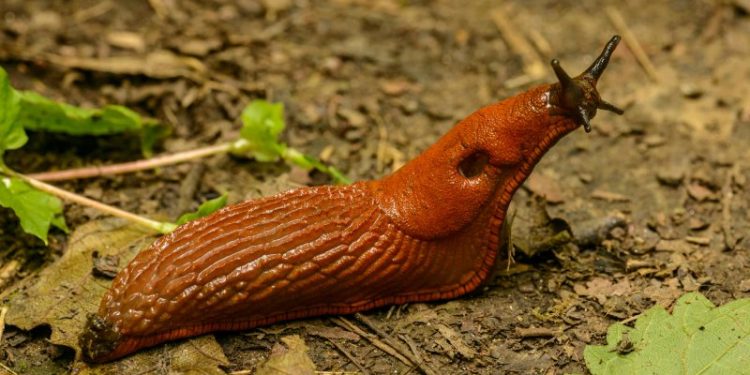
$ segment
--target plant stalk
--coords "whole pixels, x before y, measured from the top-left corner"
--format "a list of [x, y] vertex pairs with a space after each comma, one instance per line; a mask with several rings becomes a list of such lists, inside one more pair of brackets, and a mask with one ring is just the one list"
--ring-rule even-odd
[[52, 171], [26, 175], [26, 177], [39, 181], [57, 181], [97, 177], [107, 175], [116, 175], [157, 168], [189, 161], [217, 154], [229, 152], [235, 143], [225, 143], [173, 154], [161, 156], [149, 159], [145, 159], [131, 162], [101, 166], [86, 167], [59, 171]]
[[25, 175], [17, 173], [13, 173], [14, 176], [19, 178], [36, 188], [65, 200], [80, 204], [86, 206], [91, 207], [113, 216], [122, 218], [156, 231], [163, 234], [170, 233], [178, 226], [172, 223], [156, 221], [110, 206], [92, 199], [67, 191]]

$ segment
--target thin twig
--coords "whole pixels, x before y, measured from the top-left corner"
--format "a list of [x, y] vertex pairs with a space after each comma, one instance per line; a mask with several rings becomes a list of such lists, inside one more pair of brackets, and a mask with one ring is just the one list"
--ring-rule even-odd
[[335, 324], [356, 334], [364, 338], [376, 347], [386, 353], [394, 357], [408, 366], [415, 365], [410, 360], [401, 354], [394, 348], [380, 340], [373, 335], [366, 332], [359, 327], [350, 322], [344, 318], [340, 317], [335, 317], [330, 320]]
[[381, 329], [372, 321], [360, 313], [356, 313], [354, 316], [358, 321], [364, 324], [382, 338], [385, 342], [398, 351], [421, 369], [424, 374], [431, 375], [436, 374], [435, 370], [430, 367], [430, 366], [419, 359], [418, 357], [390, 335]]
[[5, 365], [1, 362], [0, 363], [0, 367], [1, 367], [5, 370], [9, 372], [7, 373], [14, 375], [18, 375], [18, 373], [17, 373]]
[[213, 155], [229, 152], [233, 148], [233, 143], [226, 143], [158, 157], [113, 165], [88, 167], [59, 171], [46, 172], [26, 175], [29, 177], [41, 181], [55, 181], [96, 177], [106, 175], [115, 175], [157, 168], [189, 161]]
[[[419, 364], [424, 363], [423, 359], [419, 353], [417, 344], [416, 344], [412, 338], [408, 336], [400, 333], [399, 337], [401, 340], [405, 342], [410, 349], [413, 354], [414, 354], [415, 358]], [[430, 371], [434, 371], [431, 369], [430, 367]]]
[[40, 190], [56, 196], [62, 199], [86, 206], [91, 207], [108, 214], [125, 219], [161, 233], [168, 233], [175, 229], [176, 225], [171, 223], [155, 221], [105, 204], [83, 196], [61, 189], [46, 183], [21, 174], [13, 173], [13, 176], [20, 178], [32, 186]]
[[626, 325], [633, 321], [637, 320], [642, 314], [639, 313], [639, 314], [634, 315], [619, 322], [621, 324]]
[[605, 9], [606, 14], [616, 29], [622, 36], [624, 41], [633, 53], [636, 59], [651, 80], [657, 84], [659, 81], [659, 77], [655, 67], [644, 50], [633, 32], [628, 26], [621, 13], [615, 8], [608, 5]]
[[329, 337], [324, 337], [353, 364], [360, 370], [362, 374], [366, 375], [369, 374], [369, 371], [361, 365], [357, 359], [342, 346]]

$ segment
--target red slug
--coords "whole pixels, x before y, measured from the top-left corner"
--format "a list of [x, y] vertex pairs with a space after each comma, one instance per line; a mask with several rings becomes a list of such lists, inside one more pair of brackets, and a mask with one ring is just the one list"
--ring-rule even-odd
[[99, 362], [116, 359], [139, 349], [175, 339], [216, 331], [243, 330], [284, 320], [331, 314], [348, 314], [385, 305], [454, 298], [476, 289], [491, 275], [500, 247], [500, 232], [511, 197], [543, 155], [558, 140], [581, 125], [590, 132], [590, 122], [599, 108], [622, 114], [621, 110], [601, 99], [595, 87], [620, 39], [615, 35], [587, 71], [572, 79], [554, 59], [551, 63], [559, 83], [536, 87], [471, 114], [415, 159], [384, 179], [358, 182], [348, 186], [327, 186], [303, 188], [227, 207], [207, 217], [186, 224], [152, 244], [119, 273], [103, 299], [97, 314], [90, 314], [80, 341], [84, 359]]

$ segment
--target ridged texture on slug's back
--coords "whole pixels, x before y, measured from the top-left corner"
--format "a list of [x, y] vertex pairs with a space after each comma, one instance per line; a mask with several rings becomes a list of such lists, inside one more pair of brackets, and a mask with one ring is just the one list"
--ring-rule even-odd
[[489, 261], [470, 243], [438, 244], [420, 240], [404, 234], [383, 213], [373, 198], [370, 185], [378, 182], [363, 182], [344, 187], [321, 187], [296, 190], [273, 197], [238, 204], [186, 225], [159, 240], [149, 249], [139, 254], [129, 266], [119, 274], [102, 302], [99, 315], [114, 325], [124, 340], [139, 341], [128, 345], [128, 351], [167, 340], [217, 330], [243, 329], [280, 320], [331, 313], [349, 313], [387, 304], [455, 297], [478, 286], [477, 269], [490, 269], [482, 264], [494, 262], [494, 253]]

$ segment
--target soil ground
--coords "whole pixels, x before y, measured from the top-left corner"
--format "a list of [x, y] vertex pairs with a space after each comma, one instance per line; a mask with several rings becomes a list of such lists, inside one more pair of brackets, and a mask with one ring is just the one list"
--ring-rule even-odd
[[[239, 112], [252, 98], [264, 98], [285, 103], [287, 124], [284, 141], [308, 154], [319, 156], [355, 179], [379, 178], [418, 154], [461, 119], [478, 108], [555, 78], [546, 61], [555, 56], [571, 74], [585, 69], [612, 35], [624, 31], [611, 20], [616, 9], [654, 67], [640, 65], [634, 45], [622, 42], [599, 85], [603, 98], [626, 109], [624, 116], [602, 112], [594, 119], [592, 133], [571, 133], [548, 153], [515, 199], [517, 260], [477, 293], [451, 301], [393, 307], [368, 312], [353, 324], [371, 321], [441, 374], [539, 374], [586, 373], [582, 355], [585, 345], [603, 343], [608, 325], [634, 317], [656, 303], [668, 307], [684, 292], [700, 291], [717, 305], [750, 295], [750, 224], [748, 220], [750, 120], [750, 4], [746, 1], [642, 1], [616, 2], [568, 1], [226, 0], [183, 1], [3, 0], [0, 4], [0, 62], [15, 86], [78, 105], [122, 104], [169, 124], [174, 130], [159, 152], [176, 152], [235, 138]], [[268, 195], [297, 186], [327, 182], [324, 176], [308, 175], [280, 163], [270, 164], [217, 156], [211, 160], [132, 175], [62, 183], [63, 187], [137, 213], [172, 217], [221, 192], [229, 192], [230, 202]], [[283, 335], [301, 335], [317, 371], [360, 371], [354, 361], [373, 374], [420, 372], [325, 317], [276, 325], [248, 332], [216, 335], [231, 364], [224, 370], [249, 373], [258, 367]], [[80, 138], [35, 133], [26, 147], [7, 156], [8, 163], [18, 171], [31, 172], [134, 160], [140, 156], [137, 141], [123, 141], [120, 137]], [[0, 263], [19, 262], [13, 273], [0, 275], [3, 290], [51, 265], [66, 249], [66, 235], [53, 231], [49, 248], [23, 233], [9, 210], [0, 211]], [[0, 361], [16, 371], [29, 363], [67, 373], [73, 360], [72, 351], [46, 344], [49, 329], [22, 331], [8, 326], [1, 340]], [[551, 248], [545, 238], [524, 234], [524, 220], [543, 209], [574, 237]], [[68, 204], [65, 217], [72, 228], [101, 216], [95, 211]], [[511, 41], [524, 40], [533, 50], [526, 54]], [[123, 67], [117, 59], [135, 61]]]

